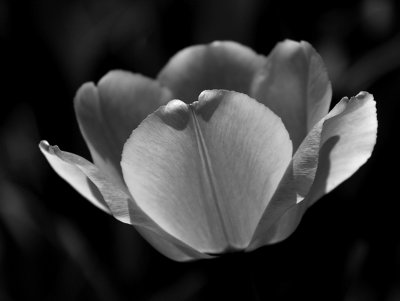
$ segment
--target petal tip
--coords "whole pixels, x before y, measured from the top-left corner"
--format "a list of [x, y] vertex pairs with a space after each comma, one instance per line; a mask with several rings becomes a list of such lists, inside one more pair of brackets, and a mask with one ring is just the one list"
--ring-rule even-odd
[[233, 95], [234, 93], [241, 94], [241, 93], [225, 90], [205, 90], [201, 92], [198, 98], [198, 101], [194, 102], [191, 106], [197, 114], [201, 116], [204, 121], [209, 121], [212, 116], [221, 103], [225, 98], [228, 94]]
[[49, 142], [45, 140], [41, 140], [43, 141], [40, 141], [39, 146], [40, 150], [44, 153], [50, 154], [53, 155], [57, 155], [58, 157], [58, 154], [60, 151], [59, 147], [56, 145], [53, 146], [48, 143]]
[[49, 141], [43, 140], [41, 140], [39, 144], [39, 148], [41, 149], [48, 150], [49, 146], [50, 146], [48, 142]]
[[131, 72], [119, 69], [109, 70], [98, 82], [97, 85], [100, 86], [111, 79], [117, 78], [125, 76], [132, 74]]
[[78, 98], [83, 94], [90, 92], [92, 92], [96, 90], [96, 84], [95, 86], [94, 82], [87, 82], [83, 84], [82, 84], [78, 90], [76, 94], [76, 98]]
[[198, 100], [204, 102], [204, 101], [208, 101], [212, 99], [222, 95], [223, 94], [225, 90], [221, 90], [215, 89], [213, 90], [205, 90], [200, 93], [198, 97]]
[[188, 105], [180, 100], [175, 99], [170, 101], [166, 105], [161, 107], [156, 113], [164, 123], [176, 129], [180, 130], [185, 129], [189, 121], [190, 117], [189, 105]]
[[373, 95], [365, 91], [360, 91], [355, 97], [356, 99], [361, 100], [372, 101], [370, 100], [374, 101]]
[[290, 39], [285, 39], [285, 40], [279, 43], [278, 44], [280, 48], [280, 52], [281, 51], [288, 56], [292, 55], [294, 53], [300, 49], [302, 48], [301, 45], [301, 43]]
[[164, 109], [164, 113], [169, 114], [180, 113], [189, 111], [188, 110], [188, 105], [182, 101], [177, 99], [176, 99], [169, 101], [166, 105]]
[[80, 87], [76, 93], [74, 100], [75, 109], [78, 110], [78, 109], [82, 109], [88, 102], [90, 100], [96, 99], [97, 92], [97, 88], [94, 82], [87, 82], [80, 86]]
[[210, 46], [215, 47], [219, 47], [223, 45], [223, 44], [227, 42], [219, 40], [218, 40], [211, 42], [211, 44], [209, 44]]
[[207, 44], [204, 46], [212, 48], [214, 47], [217, 48], [224, 48], [224, 47], [232, 49], [239, 49], [239, 48], [243, 49], [247, 48], [247, 47], [237, 42], [229, 40], [216, 40], [207, 45]]

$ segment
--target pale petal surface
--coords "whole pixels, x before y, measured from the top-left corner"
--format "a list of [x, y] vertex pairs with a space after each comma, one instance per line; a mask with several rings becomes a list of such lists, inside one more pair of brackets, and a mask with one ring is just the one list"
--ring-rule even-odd
[[84, 137], [88, 145], [95, 164], [110, 173], [116, 178], [121, 179], [120, 163], [123, 146], [133, 129], [137, 127], [142, 120], [149, 114], [156, 110], [162, 103], [166, 102], [171, 98], [170, 93], [166, 88], [162, 88], [156, 81], [147, 78], [143, 76], [122, 71], [111, 71], [102, 78], [97, 87], [92, 83], [84, 84], [79, 90], [75, 98], [75, 110], [80, 127]]
[[202, 92], [199, 101], [189, 106], [178, 100], [172, 101], [147, 118], [132, 134], [124, 148], [121, 165], [125, 181], [138, 206], [166, 231], [194, 248], [203, 252], [219, 253], [231, 249], [238, 249], [246, 247], [257, 224], [258, 219], [269, 201], [290, 161], [292, 152], [291, 143], [281, 120], [267, 108], [244, 94], [220, 90]]
[[224, 41], [219, 41], [206, 45], [199, 45], [186, 48], [176, 54], [161, 71], [158, 76], [158, 81], [163, 85], [170, 88], [173, 93], [173, 97], [189, 103], [196, 101], [198, 96], [202, 91], [212, 89], [224, 89], [249, 94], [250, 89], [255, 73], [264, 65], [266, 61], [265, 57], [258, 55], [251, 49], [234, 42]]
[[197, 251], [168, 234], [149, 218], [136, 204], [125, 187], [114, 181], [93, 164], [81, 157], [71, 153], [61, 151], [57, 146], [51, 146], [45, 141], [41, 141], [40, 146], [41, 150], [55, 171], [85, 197], [95, 205], [101, 209], [109, 213], [122, 222], [137, 226], [137, 230], [158, 250], [166, 256], [177, 261], [183, 261], [204, 258], [210, 258], [210, 256]]
[[293, 142], [295, 152], [313, 126], [328, 113], [332, 93], [329, 79], [325, 67], [321, 58], [308, 42], [298, 42], [287, 40], [277, 44], [268, 57], [267, 63], [265, 67], [261, 69], [254, 80], [250, 95], [268, 107], [279, 116], [281, 117]]

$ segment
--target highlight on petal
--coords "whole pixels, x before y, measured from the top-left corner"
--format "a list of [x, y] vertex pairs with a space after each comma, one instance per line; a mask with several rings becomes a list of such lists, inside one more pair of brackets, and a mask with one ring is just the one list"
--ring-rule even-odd
[[321, 135], [321, 146], [319, 154], [319, 161], [316, 176], [308, 198], [309, 206], [322, 196], [329, 192], [356, 172], [368, 159], [371, 155], [376, 142], [377, 130], [376, 105], [372, 95], [366, 92], [360, 92], [358, 95], [349, 99], [345, 98], [340, 101], [333, 110], [337, 111], [336, 115], [330, 118], [325, 121]]
[[75, 109], [78, 121], [83, 135], [88, 145], [95, 164], [122, 181], [120, 167], [120, 163], [123, 146], [133, 129], [137, 127], [142, 120], [149, 114], [156, 110], [160, 105], [168, 101], [171, 97], [169, 90], [160, 86], [157, 82], [140, 75], [122, 71], [111, 71], [102, 78], [97, 87], [92, 83], [86, 83], [79, 90], [75, 98]]
[[170, 88], [173, 93], [174, 98], [181, 99], [188, 103], [195, 101], [200, 93], [204, 90], [215, 89], [224, 89], [249, 94], [250, 88], [254, 75], [265, 63], [265, 57], [258, 55], [249, 48], [234, 42], [226, 41], [219, 41], [206, 45], [199, 45], [186, 48], [176, 54], [170, 60], [158, 75], [158, 81], [163, 85]]
[[293, 142], [293, 150], [296, 151], [298, 147], [311, 129], [316, 123], [328, 113], [332, 93], [331, 86], [325, 67], [321, 58], [309, 43], [287, 40], [277, 44], [268, 57], [266, 66], [256, 75], [251, 91], [250, 95], [268, 107], [281, 118], [286, 127]]
[[195, 250], [168, 234], [156, 224], [144, 213], [139, 209], [130, 195], [126, 188], [111, 180], [103, 172], [90, 162], [81, 157], [74, 154], [62, 151], [56, 146], [50, 146], [46, 141], [42, 141], [39, 145], [40, 149], [56, 172], [86, 198], [96, 206], [110, 214], [122, 222], [137, 226], [138, 231], [159, 251], [169, 258], [179, 261], [184, 261], [203, 258], [210, 258], [208, 254], [203, 254]]
[[162, 228], [175, 237], [201, 252], [217, 253], [232, 249], [242, 249], [246, 247], [256, 226], [261, 214], [268, 203], [291, 159], [292, 149], [290, 139], [280, 119], [266, 107], [243, 94], [221, 90], [203, 91], [199, 97], [199, 101], [189, 106], [178, 100], [172, 101], [147, 118], [142, 123], [132, 134], [125, 145], [121, 162], [123, 175], [128, 187], [138, 206]]

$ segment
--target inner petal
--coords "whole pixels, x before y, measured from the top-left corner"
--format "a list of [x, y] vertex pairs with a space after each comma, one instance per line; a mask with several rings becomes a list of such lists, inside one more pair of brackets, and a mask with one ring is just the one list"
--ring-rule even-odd
[[200, 93], [204, 90], [209, 89], [221, 89], [232, 90], [248, 94], [255, 74], [262, 68], [266, 61], [265, 57], [258, 55], [249, 48], [234, 42], [226, 41], [217, 41], [210, 44], [193, 46], [184, 49], [171, 58], [171, 59], [158, 75], [158, 81], [171, 90], [175, 98], [179, 98], [188, 103], [195, 101]]

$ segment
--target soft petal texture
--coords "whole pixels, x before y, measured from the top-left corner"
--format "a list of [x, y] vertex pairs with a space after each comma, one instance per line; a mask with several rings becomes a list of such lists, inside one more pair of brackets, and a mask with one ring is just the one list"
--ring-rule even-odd
[[[49, 145], [45, 140], [40, 143], [40, 149], [56, 172], [82, 194], [98, 207], [111, 214], [116, 218], [123, 222], [137, 226], [138, 231], [158, 250], [166, 256], [178, 261], [183, 261], [204, 258], [210, 258], [210, 256], [199, 252], [193, 249], [170, 235], [163, 230], [144, 213], [140, 210], [132, 199], [127, 189], [111, 179], [93, 164], [81, 157], [71, 153], [61, 151], [58, 147]], [[90, 187], [88, 183], [92, 184]]]
[[[370, 156], [376, 141], [377, 124], [375, 103], [371, 94], [363, 92], [351, 99], [344, 98], [331, 110], [327, 116], [314, 126], [295, 154], [293, 162], [293, 173], [288, 174], [286, 180], [290, 185], [284, 185], [284, 196], [291, 196], [284, 203], [283, 209], [285, 213], [272, 223], [262, 225], [261, 220], [251, 245], [251, 250], [266, 244], [276, 243], [285, 239], [292, 234], [300, 222], [302, 216], [307, 208], [325, 194], [347, 179], [363, 165]], [[280, 196], [283, 192], [278, 189], [276, 194]], [[293, 202], [296, 194], [297, 201]]]
[[328, 113], [332, 93], [329, 79], [325, 67], [321, 58], [308, 42], [298, 42], [287, 40], [277, 44], [268, 57], [267, 65], [259, 72], [254, 80], [250, 95], [268, 107], [282, 118], [292, 140], [295, 151], [311, 129], [318, 121]]
[[214, 89], [224, 89], [249, 94], [250, 87], [255, 74], [265, 63], [265, 57], [258, 55], [249, 48], [234, 42], [223, 41], [225, 42], [216, 42], [206, 45], [199, 45], [186, 48], [176, 54], [171, 59], [158, 75], [158, 81], [165, 86], [170, 88], [173, 93], [174, 98], [180, 99], [188, 103], [195, 101], [200, 93], [205, 90]]
[[138, 206], [166, 231], [194, 248], [203, 252], [218, 253], [231, 249], [241, 249], [247, 246], [261, 214], [268, 203], [291, 159], [292, 147], [288, 134], [280, 119], [266, 107], [243, 94], [220, 90], [204, 91], [199, 97], [199, 101], [189, 106], [178, 100], [172, 101], [147, 118], [132, 134], [125, 145], [121, 164], [125, 181]]
[[147, 78], [143, 76], [122, 71], [111, 71], [101, 79], [97, 87], [92, 83], [84, 84], [79, 90], [75, 98], [75, 110], [80, 127], [84, 137], [88, 145], [95, 164], [111, 174], [122, 182], [120, 167], [120, 163], [123, 146], [133, 129], [137, 127], [142, 120], [148, 115], [153, 112], [162, 104], [170, 100], [171, 95], [168, 89], [162, 87], [155, 81]]

